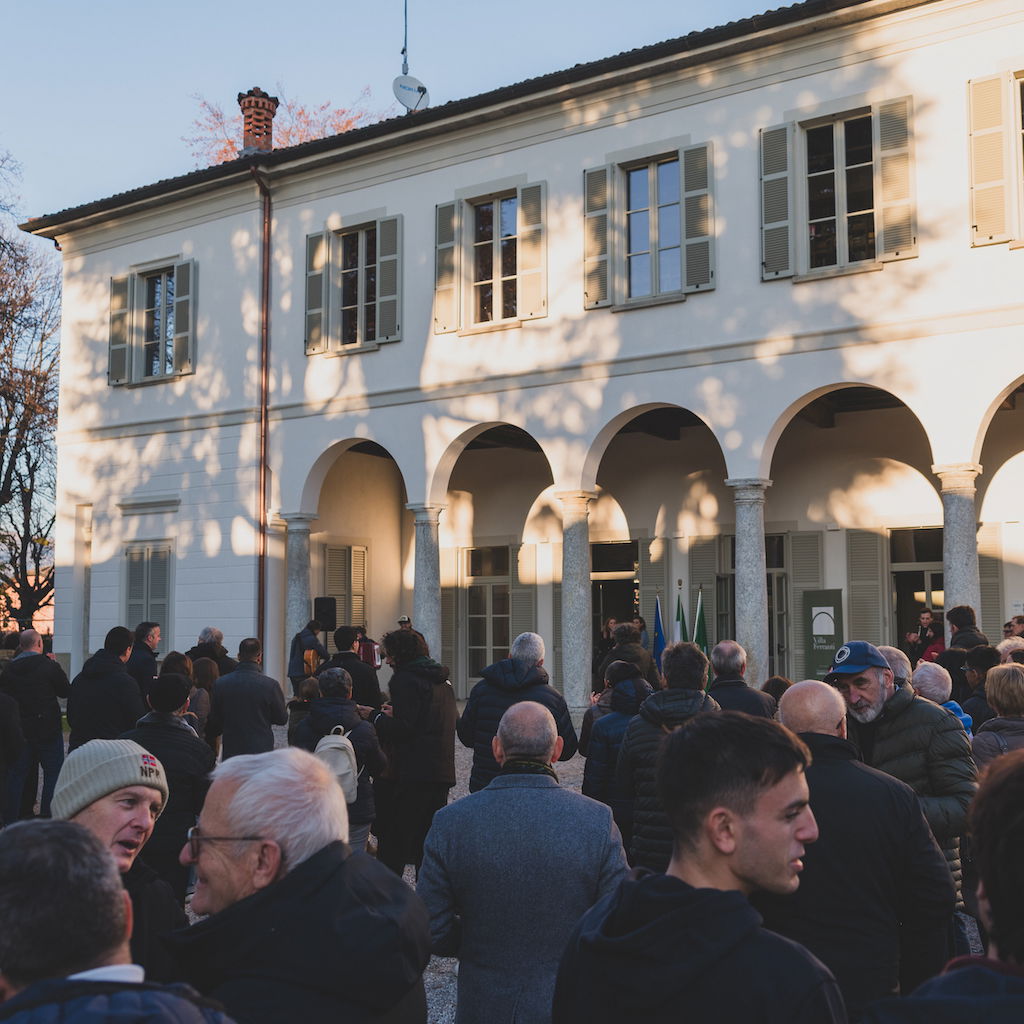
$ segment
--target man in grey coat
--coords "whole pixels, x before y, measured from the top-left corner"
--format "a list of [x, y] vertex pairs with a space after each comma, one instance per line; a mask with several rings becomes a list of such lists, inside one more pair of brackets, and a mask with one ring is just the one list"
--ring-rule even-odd
[[621, 838], [607, 806], [560, 787], [552, 767], [563, 747], [552, 716], [542, 705], [524, 700], [504, 713], [492, 746], [500, 771], [487, 787], [438, 811], [426, 839], [417, 889], [430, 914], [433, 953], [460, 957], [456, 1024], [487, 1020], [488, 1024], [549, 1022], [558, 963], [579, 917], [624, 878], [627, 868]]

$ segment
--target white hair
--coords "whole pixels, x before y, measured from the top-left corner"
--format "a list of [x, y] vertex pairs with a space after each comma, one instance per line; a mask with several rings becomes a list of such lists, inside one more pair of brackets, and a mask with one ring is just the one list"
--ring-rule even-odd
[[878, 646], [878, 650], [886, 661], [896, 680], [910, 680], [912, 675], [911, 665], [908, 656], [902, 651], [897, 648], [889, 646]]
[[281, 849], [284, 869], [287, 873], [334, 841], [347, 841], [349, 832], [347, 808], [343, 792], [336, 778], [322, 761], [305, 751], [292, 747], [251, 755], [239, 755], [221, 763], [213, 773], [212, 780], [232, 783], [237, 787], [230, 800], [226, 814], [229, 830], [236, 835], [257, 835], [277, 842]]
[[1006, 638], [995, 645], [996, 649], [1000, 653], [1001, 663], [1007, 663], [1010, 659], [1012, 652], [1016, 650], [1024, 649], [1024, 637], [1015, 636]]
[[198, 644], [210, 643], [221, 644], [223, 641], [223, 635], [222, 631], [215, 627], [211, 626], [207, 626], [202, 629], [198, 638]]
[[532, 632], [524, 632], [516, 637], [512, 642], [510, 649], [510, 659], [531, 666], [538, 665], [545, 657], [545, 646], [543, 638], [539, 634]]
[[739, 675], [743, 673], [747, 660], [746, 652], [742, 646], [733, 640], [723, 640], [713, 648], [710, 658], [711, 663], [716, 675]]
[[919, 691], [920, 695], [938, 704], [942, 704], [950, 700], [952, 689], [952, 681], [950, 673], [942, 666], [933, 662], [920, 662], [913, 674], [912, 683], [915, 689]]

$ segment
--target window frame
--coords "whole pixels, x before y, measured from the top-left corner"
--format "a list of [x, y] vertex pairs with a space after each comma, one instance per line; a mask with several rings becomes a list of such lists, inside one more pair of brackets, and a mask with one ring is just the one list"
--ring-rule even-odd
[[[170, 648], [173, 635], [173, 606], [175, 557], [174, 544], [171, 539], [156, 539], [147, 541], [134, 541], [123, 545], [122, 604], [124, 611], [124, 620], [132, 630], [140, 621], [157, 621], [161, 627], [161, 639], [157, 654], [163, 656]], [[152, 588], [153, 556], [156, 552], [166, 557], [166, 590], [164, 598], [154, 597]], [[133, 578], [133, 557], [141, 555], [143, 595], [141, 601], [132, 598]]]
[[[196, 260], [176, 256], [133, 267], [127, 274], [111, 277], [109, 289], [108, 386], [132, 386], [156, 384], [194, 373], [196, 360], [197, 292], [198, 277]], [[162, 338], [160, 343], [165, 358], [169, 346], [172, 368], [151, 374], [144, 372], [147, 364], [147, 322], [150, 309], [147, 298], [149, 283], [159, 277], [164, 280], [164, 292], [168, 281], [173, 281], [173, 295], [169, 302], [162, 300], [161, 305], [165, 313], [164, 324], [168, 323], [167, 310], [173, 313], [173, 327], [169, 336]]]

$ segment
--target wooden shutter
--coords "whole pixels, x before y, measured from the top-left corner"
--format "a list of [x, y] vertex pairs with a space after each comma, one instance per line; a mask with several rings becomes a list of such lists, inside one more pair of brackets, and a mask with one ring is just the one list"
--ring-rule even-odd
[[435, 294], [434, 299], [434, 332], [438, 334], [456, 332], [459, 323], [458, 308], [458, 249], [459, 227], [458, 206], [455, 202], [436, 206]]
[[552, 601], [553, 617], [549, 674], [551, 684], [564, 693], [563, 668], [562, 611], [562, 583], [553, 583], [552, 588]]
[[352, 568], [351, 548], [336, 546], [326, 546], [325, 551], [325, 581], [324, 592], [325, 596], [334, 598], [336, 602], [336, 616], [338, 624], [355, 624], [352, 614], [350, 599], [351, 590]]
[[449, 677], [455, 688], [457, 697], [464, 700], [468, 695], [467, 681], [459, 670], [458, 647], [458, 608], [459, 600], [458, 577], [458, 549], [441, 547], [439, 554], [441, 585], [441, 648], [439, 661], [449, 668]]
[[1001, 636], [1004, 613], [1002, 570], [1002, 548], [1001, 523], [983, 524], [978, 531], [977, 538], [980, 590], [979, 629], [995, 642]]
[[847, 626], [845, 640], [865, 640], [875, 645], [886, 644], [884, 575], [885, 567], [885, 536], [876, 532], [850, 529], [846, 533], [848, 598], [847, 603]]
[[[804, 591], [822, 589], [822, 535], [820, 531], [803, 532], [793, 532], [788, 535], [789, 551], [787, 570], [790, 586], [790, 618], [792, 636], [791, 645], [793, 656], [790, 661], [789, 671], [794, 681], [808, 678], [805, 655], [808, 638], [803, 608]], [[836, 637], [837, 646], [843, 637]]]
[[913, 151], [912, 100], [910, 96], [878, 104], [873, 112], [872, 123], [875, 136], [875, 151], [878, 155], [875, 166], [878, 226], [880, 240], [877, 247], [878, 259], [884, 262], [918, 256], [913, 178]]
[[719, 536], [702, 536], [691, 538], [689, 546], [689, 562], [690, 608], [688, 614], [688, 621], [691, 638], [695, 636], [697, 627], [696, 616], [698, 593], [703, 586], [703, 609], [709, 647], [716, 643], [717, 625], [717, 592], [718, 554], [720, 540]]
[[127, 275], [110, 279], [109, 333], [108, 352], [108, 383], [112, 385], [124, 384], [129, 378], [130, 368], [130, 301], [132, 278]]
[[135, 625], [147, 619], [146, 584], [146, 549], [142, 547], [133, 547], [126, 550], [126, 596], [125, 609], [126, 621], [131, 624], [129, 628], [134, 629]]
[[377, 341], [392, 341], [400, 339], [401, 292], [401, 215], [378, 220], [376, 233], [377, 245], [377, 286], [378, 292]]
[[367, 559], [368, 552], [366, 546], [355, 545], [350, 548], [350, 583], [349, 624], [358, 624], [363, 625], [367, 624], [366, 607], [367, 579]]
[[714, 288], [714, 216], [712, 187], [713, 173], [713, 153], [711, 143], [685, 148], [680, 154], [683, 184], [684, 291], [692, 292]]
[[762, 280], [794, 276], [792, 173], [792, 124], [785, 124], [760, 130], [761, 231], [762, 241]]
[[328, 266], [329, 236], [327, 232], [320, 232], [306, 236], [305, 318], [305, 351], [307, 355], [325, 352], [328, 346], [329, 317], [326, 302], [328, 287]]
[[162, 651], [169, 640], [171, 633], [169, 622], [171, 551], [169, 546], [154, 546], [148, 550], [147, 609], [144, 618], [161, 624], [163, 626], [159, 651]]
[[1012, 238], [1011, 205], [1013, 188], [1010, 179], [1014, 163], [1007, 144], [1013, 106], [1004, 75], [971, 80], [968, 84], [968, 99], [970, 134], [970, 183], [972, 246], [980, 246], [1004, 242]]
[[520, 320], [533, 319], [547, 315], [545, 211], [546, 189], [544, 182], [518, 188], [518, 244], [517, 248], [518, 268], [517, 315]]
[[608, 165], [584, 172], [584, 308], [589, 309], [612, 305], [611, 280], [612, 241], [610, 233], [611, 204], [614, 187], [614, 166]]
[[175, 373], [191, 373], [195, 368], [196, 299], [197, 287], [197, 268], [194, 260], [186, 260], [174, 264], [174, 317], [173, 368]]
[[510, 640], [524, 632], [537, 630], [536, 586], [536, 545], [525, 544], [520, 546], [513, 545], [510, 549]]
[[[643, 539], [638, 540], [638, 565], [640, 614], [647, 623], [650, 646], [653, 650], [656, 597], [667, 595], [667, 576], [666, 541], [657, 537], [653, 540]], [[666, 616], [666, 603], [662, 602], [662, 616]], [[665, 624], [663, 617], [663, 629]]]

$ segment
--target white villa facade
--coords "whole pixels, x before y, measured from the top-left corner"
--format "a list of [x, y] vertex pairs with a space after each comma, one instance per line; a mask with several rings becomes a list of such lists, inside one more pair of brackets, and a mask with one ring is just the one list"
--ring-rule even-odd
[[269, 672], [283, 677], [288, 638], [309, 619], [314, 596], [335, 596], [340, 621], [365, 621], [377, 637], [408, 612], [464, 696], [482, 665], [505, 655], [510, 637], [534, 628], [548, 640], [551, 676], [577, 710], [586, 704], [595, 622], [640, 611], [652, 627], [655, 596], [670, 620], [681, 593], [689, 625], [701, 590], [711, 640], [733, 636], [749, 649], [753, 682], [775, 671], [800, 679], [811, 669], [805, 594], [838, 594], [834, 647], [845, 637], [896, 643], [924, 605], [972, 604], [993, 641], [1024, 598], [1024, 121], [1024, 10], [1015, 0], [814, 1], [292, 149], [251, 153], [235, 161], [29, 222], [25, 229], [60, 242], [64, 259], [55, 646], [76, 669], [112, 625], [160, 620], [166, 649], [187, 649], [206, 624], [222, 627], [229, 645], [262, 634]]

